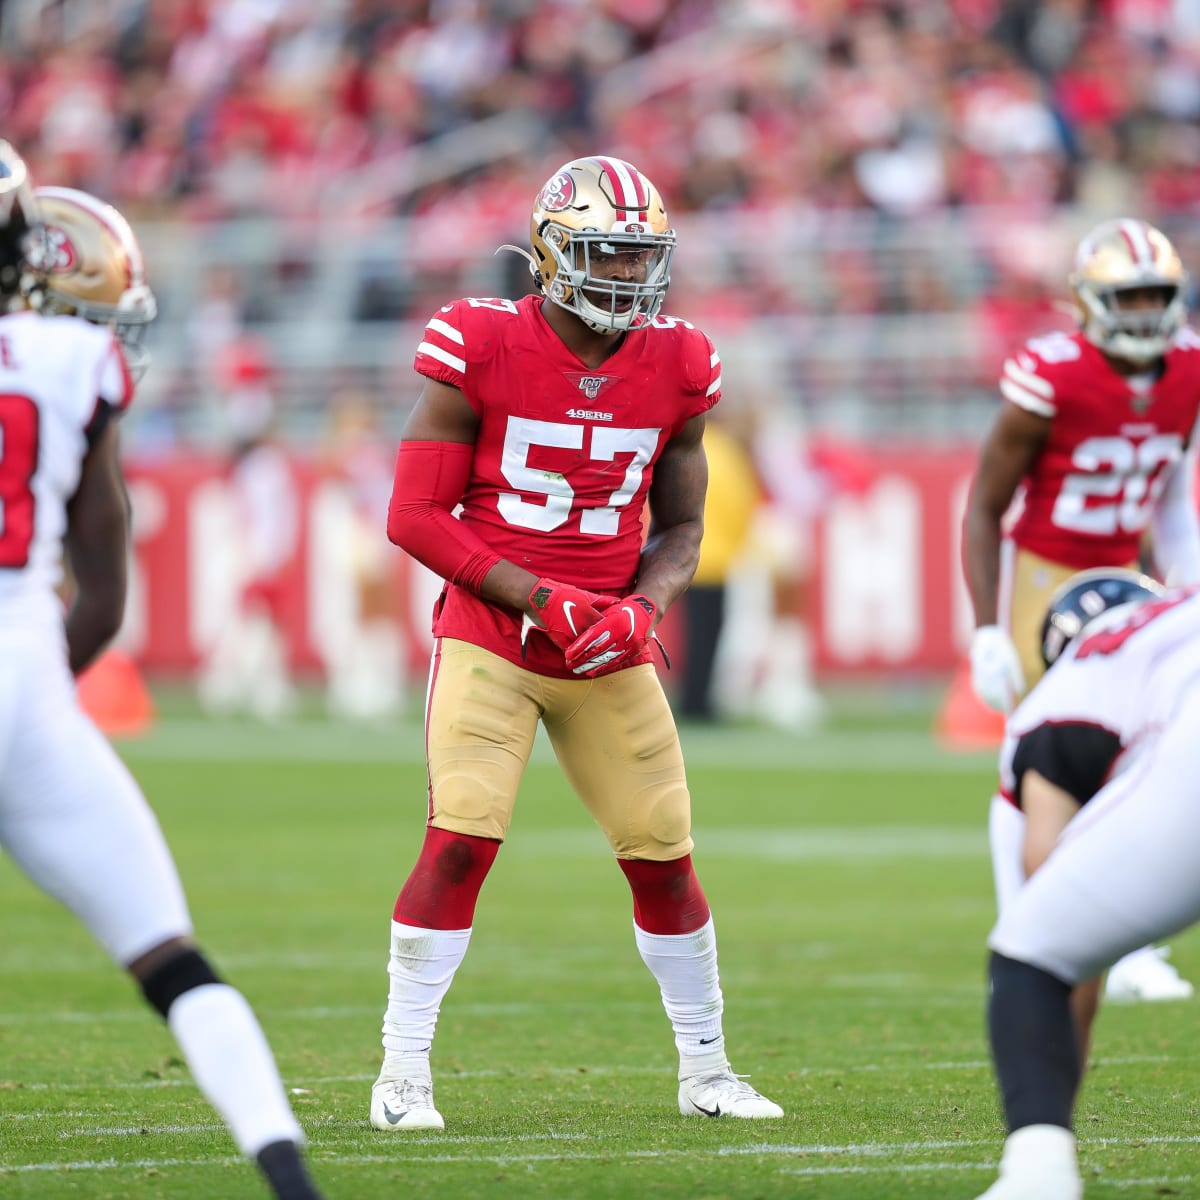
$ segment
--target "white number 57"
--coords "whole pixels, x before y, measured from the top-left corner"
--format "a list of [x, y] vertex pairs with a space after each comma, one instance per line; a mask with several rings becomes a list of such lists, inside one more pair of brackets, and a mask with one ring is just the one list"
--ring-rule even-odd
[[[501, 492], [497, 504], [503, 518], [512, 525], [547, 532], [560, 527], [569, 519], [575, 492], [563, 474], [530, 467], [528, 458], [532, 447], [583, 449], [587, 425], [550, 422], [510, 416], [502, 453], [501, 469], [505, 478], [519, 492]], [[661, 429], [590, 426], [589, 459], [611, 463], [619, 453], [632, 453], [622, 481], [604, 505], [583, 509], [579, 517], [581, 533], [599, 536], [613, 536], [617, 534], [621, 508], [629, 504], [641, 483], [643, 471], [656, 450]], [[545, 498], [539, 501], [526, 499], [527, 494]]]

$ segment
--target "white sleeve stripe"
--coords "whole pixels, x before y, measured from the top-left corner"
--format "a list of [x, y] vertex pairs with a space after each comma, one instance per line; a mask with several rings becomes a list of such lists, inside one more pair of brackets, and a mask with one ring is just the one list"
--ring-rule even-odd
[[1000, 383], [1000, 392], [1007, 399], [1022, 408], [1041, 416], [1048, 417], [1054, 417], [1057, 411], [1056, 407], [1051, 403], [1035, 395], [1007, 379], [1002, 379]]
[[720, 361], [718, 353], [714, 350], [710, 358], [710, 366], [715, 367], [719, 365]]
[[442, 319], [434, 317], [426, 325], [427, 330], [437, 333], [460, 345], [464, 345], [464, 337], [460, 331]]
[[722, 379], [719, 374], [706, 390], [706, 396], [709, 396], [720, 390], [721, 387]]
[[417, 347], [417, 355], [423, 354], [457, 370], [465, 374], [466, 363], [464, 359], [453, 355], [450, 352], [423, 340]]
[[1024, 370], [1018, 366], [1012, 359], [1005, 361], [1004, 374], [1017, 383], [1049, 400], [1053, 400], [1054, 388], [1050, 382], [1035, 374]]

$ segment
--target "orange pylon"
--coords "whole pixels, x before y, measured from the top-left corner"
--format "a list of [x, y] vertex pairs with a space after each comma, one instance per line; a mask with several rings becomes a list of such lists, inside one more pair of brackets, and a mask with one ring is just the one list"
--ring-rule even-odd
[[999, 748], [1002, 742], [1005, 726], [1005, 716], [989, 708], [976, 696], [971, 683], [969, 664], [964, 662], [957, 668], [934, 720], [934, 733], [940, 743], [950, 750], [966, 752]]
[[133, 659], [122, 651], [110, 648], [77, 679], [77, 692], [81, 706], [106, 735], [124, 737], [145, 733], [153, 723], [155, 712], [152, 698]]

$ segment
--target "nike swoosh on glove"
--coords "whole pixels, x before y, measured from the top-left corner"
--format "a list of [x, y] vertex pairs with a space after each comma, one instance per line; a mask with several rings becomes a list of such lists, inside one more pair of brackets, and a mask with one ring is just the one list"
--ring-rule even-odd
[[546, 577], [538, 579], [528, 597], [529, 604], [535, 614], [532, 627], [542, 629], [560, 649], [565, 650], [574, 643], [583, 632], [600, 619], [601, 610], [608, 604], [616, 603], [616, 598], [603, 596], [569, 584], [564, 584]]
[[1012, 711], [1025, 689], [1025, 681], [1018, 653], [1009, 634], [996, 624], [978, 627], [973, 634], [970, 651], [972, 686], [979, 699], [990, 708], [1005, 714]]
[[641, 652], [652, 634], [657, 608], [653, 601], [640, 593], [623, 598], [605, 609], [603, 615], [566, 649], [566, 663], [576, 675], [590, 675], [615, 669], [623, 662]]

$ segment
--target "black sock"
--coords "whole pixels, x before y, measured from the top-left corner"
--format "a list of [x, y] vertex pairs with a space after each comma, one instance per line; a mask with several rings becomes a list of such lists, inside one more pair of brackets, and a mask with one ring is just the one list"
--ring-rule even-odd
[[258, 1153], [256, 1159], [277, 1200], [322, 1200], [321, 1194], [309, 1174], [298, 1144], [288, 1139], [269, 1144]]
[[1082, 1076], [1077, 1038], [1069, 1002], [1071, 986], [1039, 968], [992, 953], [989, 969], [991, 989], [988, 1011], [989, 1034], [1009, 1132], [1034, 1124], [1049, 1124], [1071, 1129], [1074, 1100]]

